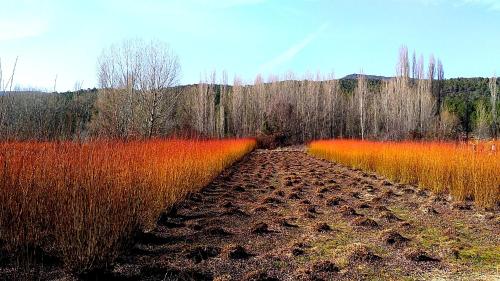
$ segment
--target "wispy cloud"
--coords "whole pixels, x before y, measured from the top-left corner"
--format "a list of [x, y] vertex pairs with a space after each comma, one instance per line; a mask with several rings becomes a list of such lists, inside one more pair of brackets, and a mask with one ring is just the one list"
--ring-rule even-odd
[[268, 0], [226, 0], [222, 1], [217, 1], [219, 6], [227, 8], [233, 7], [240, 6], [252, 5], [261, 4], [267, 1]]
[[37, 19], [28, 19], [0, 19], [0, 41], [5, 41], [25, 38], [38, 36], [42, 34], [47, 31], [48, 27], [48, 23], [46, 21]]
[[0, 11], [0, 41], [14, 40], [37, 36], [42, 34], [47, 31], [49, 27], [50, 15], [47, 11], [53, 8], [55, 3], [54, 0], [37, 1], [33, 0], [20, 0], [16, 1], [9, 1], [1, 4], [2, 8]]
[[271, 60], [261, 65], [258, 72], [263, 72], [274, 69], [276, 67], [290, 61], [294, 58], [304, 49], [310, 44], [321, 34], [328, 28], [329, 24], [328, 22], [322, 25], [315, 31], [307, 35], [304, 39], [297, 43], [293, 45], [289, 48]]
[[486, 7], [491, 10], [498, 11], [500, 11], [500, 0], [461, 0], [462, 4], [465, 5], [478, 5]]
[[415, 0], [413, 1], [419, 2], [424, 5], [427, 6], [434, 6], [443, 2], [443, 0]]
[[[456, 7], [467, 6], [481, 6], [487, 9], [495, 11], [500, 11], [500, 0], [411, 0], [427, 6], [432, 6], [440, 4], [444, 4], [451, 5]], [[399, 1], [404, 1], [402, 0], [396, 0]]]
[[168, 2], [164, 2], [156, 0], [148, 0], [157, 5], [163, 5], [163, 4], [176, 6], [181, 7], [191, 7], [189, 8], [203, 7], [203, 9], [213, 10], [214, 9], [221, 9], [232, 8], [236, 7], [253, 5], [262, 4], [270, 0], [220, 0], [216, 1], [206, 0], [176, 0]]

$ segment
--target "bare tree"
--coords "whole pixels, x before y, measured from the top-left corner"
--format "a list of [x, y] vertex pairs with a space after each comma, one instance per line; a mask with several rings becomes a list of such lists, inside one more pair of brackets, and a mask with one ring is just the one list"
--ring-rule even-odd
[[117, 137], [129, 137], [133, 136], [150, 137], [164, 133], [169, 130], [172, 125], [170, 119], [174, 111], [176, 100], [179, 92], [172, 88], [178, 84], [180, 72], [180, 65], [177, 57], [166, 43], [158, 41], [151, 41], [147, 43], [137, 39], [125, 41], [118, 45], [114, 45], [104, 50], [98, 61], [98, 77], [100, 89], [97, 106], [100, 112], [94, 121], [94, 127], [97, 132]]
[[4, 96], [0, 95], [0, 133], [6, 137], [10, 137], [11, 133], [9, 130], [10, 128], [8, 118], [12, 115], [13, 109], [13, 101], [11, 97], [12, 87], [14, 80], [15, 73], [19, 57], [16, 57], [12, 70], [10, 77], [5, 83], [3, 80], [3, 72], [1, 63], [0, 59], [0, 94], [2, 91]]
[[[8, 86], [9, 90], [10, 93], [12, 90], [13, 83], [14, 81], [14, 77], [18, 61], [18, 58], [20, 57], [16, 57], [12, 71], [12, 73], [8, 81], [7, 82], [6, 86]], [[9, 85], [10, 82], [10, 87]]]
[[227, 72], [223, 71], [222, 75], [222, 79], [220, 87], [220, 92], [218, 112], [217, 129], [217, 135], [219, 138], [223, 138], [226, 134], [227, 129], [226, 114], [228, 107], [229, 98], [228, 81], [228, 77]]
[[167, 44], [157, 41], [152, 41], [144, 47], [143, 54], [143, 64], [139, 76], [140, 93], [142, 98], [142, 103], [147, 113], [147, 131], [148, 137], [164, 133], [163, 129], [168, 129], [173, 125], [169, 123], [179, 91], [171, 88], [179, 84], [180, 66], [178, 58], [173, 52]]
[[4, 91], [3, 90], [3, 77], [2, 64], [1, 57], [0, 60], [0, 92]]
[[398, 70], [397, 75], [405, 78], [409, 78], [410, 70], [409, 62], [408, 49], [407, 47], [403, 45], [400, 49], [399, 52], [399, 58]]
[[489, 79], [489, 88], [491, 96], [491, 105], [492, 125], [493, 136], [496, 140], [498, 131], [497, 128], [497, 93], [498, 95], [497, 86], [497, 78], [498, 77], [494, 76]]
[[[435, 82], [436, 76], [436, 63], [434, 55], [431, 55], [429, 58], [428, 68], [427, 75], [431, 90], [432, 93], [434, 97], [437, 97], [437, 89], [438, 89], [436, 81]], [[436, 114], [438, 111], [437, 107], [435, 110]]]
[[441, 112], [440, 117], [439, 115], [440, 120], [439, 125], [439, 134], [436, 136], [440, 139], [457, 139], [460, 125], [460, 121], [458, 117], [447, 109], [445, 107]]
[[234, 134], [238, 137], [244, 136], [244, 121], [246, 113], [245, 113], [244, 89], [241, 81], [239, 77], [234, 77], [233, 84], [233, 88], [231, 102], [231, 114], [232, 126]]
[[442, 93], [444, 85], [444, 72], [442, 63], [440, 59], [438, 59], [437, 66], [437, 82], [436, 97], [437, 115], [439, 115], [441, 111], [442, 101]]
[[82, 80], [78, 81], [75, 81], [74, 86], [73, 84], [73, 89], [75, 92], [79, 91], [83, 89], [83, 85], [84, 81]]
[[56, 74], [55, 76], [53, 88], [53, 92], [55, 93], [56, 92], [57, 82], [58, 75]]
[[367, 94], [368, 91], [366, 78], [362, 71], [360, 75], [358, 75], [356, 91], [356, 95], [359, 100], [359, 107], [360, 125], [361, 139], [363, 140], [365, 137], [365, 130], [366, 112], [366, 108], [365, 101]]
[[476, 109], [476, 118], [474, 132], [476, 137], [478, 137], [482, 139], [485, 139], [491, 137], [490, 130], [491, 132], [490, 116], [487, 110], [485, 104], [481, 103], [479, 103]]
[[[434, 75], [434, 66], [429, 67], [430, 70], [429, 79], [425, 79], [424, 74], [424, 63], [421, 55], [419, 61], [414, 54], [412, 61], [412, 80], [407, 74], [408, 58], [406, 48], [402, 47], [400, 51], [396, 77], [383, 83], [380, 93], [370, 95], [371, 99], [368, 99], [368, 105], [370, 114], [366, 116], [371, 119], [369, 123], [377, 122], [372, 126], [377, 127], [378, 134], [384, 134], [378, 137], [393, 139], [401, 139], [409, 137], [422, 137], [428, 132], [431, 125], [435, 120], [434, 115], [434, 98], [432, 95], [431, 86]], [[433, 58], [429, 64], [433, 65]]]
[[215, 102], [216, 92], [215, 94], [216, 73], [214, 70], [209, 76], [208, 78], [206, 74], [204, 80], [199, 83], [198, 87], [198, 91], [197, 120], [197, 130], [203, 134], [207, 136], [213, 136], [215, 133], [216, 124], [215, 115]]
[[416, 68], [416, 73], [415, 75], [417, 80], [418, 106], [417, 110], [418, 114], [418, 129], [420, 134], [423, 134], [423, 128], [424, 124], [423, 115], [423, 103], [424, 95], [427, 90], [427, 86], [428, 84], [424, 79], [424, 60], [423, 55], [421, 55], [418, 61]]
[[412, 59], [412, 78], [415, 83], [416, 79], [418, 79], [417, 70], [418, 68], [416, 56], [416, 52], [414, 50], [413, 54]]
[[323, 88], [324, 94], [325, 103], [324, 110], [322, 118], [324, 123], [323, 127], [324, 131], [320, 138], [327, 138], [335, 136], [338, 132], [337, 124], [340, 124], [340, 105], [341, 99], [340, 94], [339, 83], [333, 73], [328, 76]]

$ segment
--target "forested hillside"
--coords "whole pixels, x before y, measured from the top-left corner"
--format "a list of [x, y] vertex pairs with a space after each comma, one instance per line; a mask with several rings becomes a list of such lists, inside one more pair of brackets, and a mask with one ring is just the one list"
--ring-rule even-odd
[[[473, 137], [488, 138], [496, 135], [498, 119], [492, 104], [500, 105], [491, 95], [493, 86], [499, 84], [494, 78], [464, 78], [444, 79], [443, 65], [431, 56], [425, 67], [423, 57], [410, 63], [407, 49], [403, 47], [400, 53], [396, 77], [389, 77], [354, 74], [337, 80], [332, 76], [310, 76], [298, 78], [292, 74], [281, 77], [271, 77], [266, 80], [258, 75], [252, 84], [244, 84], [237, 76], [231, 83], [224, 72], [218, 78], [215, 72], [198, 84], [180, 86], [176, 83], [177, 67], [175, 60], [165, 62], [171, 67], [165, 75], [169, 77], [159, 86], [152, 80], [142, 80], [139, 72], [136, 77], [129, 77], [123, 73], [117, 73], [112, 60], [100, 59], [99, 88], [62, 93], [27, 93], [5, 92], [0, 95], [0, 135], [2, 139], [85, 139], [99, 137], [131, 139], [168, 136], [174, 134], [205, 137], [254, 136], [277, 138], [284, 143], [299, 143], [315, 139], [330, 138], [361, 138], [386, 140], [415, 139], [461, 139]], [[139, 64], [135, 69], [122, 70], [132, 73], [142, 68]]]
[[[481, 113], [486, 114], [491, 111], [491, 104], [490, 100], [491, 96], [489, 86], [489, 78], [476, 77], [474, 78], [452, 78], [443, 80], [443, 87], [442, 91], [443, 99], [443, 107], [455, 116], [459, 121], [459, 126], [456, 133], [473, 134], [480, 134], [478, 126], [481, 121], [477, 117], [481, 118]], [[356, 74], [344, 77], [340, 81], [341, 88], [344, 93], [353, 93], [357, 85]], [[389, 77], [375, 76], [368, 76], [368, 87], [371, 92], [378, 92], [384, 82]], [[486, 116], [482, 117], [487, 119], [492, 117]]]
[[[10, 138], [19, 139], [76, 139], [84, 137], [90, 137], [89, 127], [92, 117], [96, 115], [98, 111], [96, 107], [98, 89], [89, 89], [72, 92], [56, 93], [31, 93], [27, 92], [19, 93], [13, 92], [0, 96], [4, 110], [1, 114], [1, 138], [6, 139]], [[488, 86], [489, 78], [453, 78], [444, 80], [443, 94], [444, 98], [443, 106], [459, 121], [455, 131], [450, 138], [456, 138], [461, 133], [472, 135], [479, 133], [478, 118], [483, 114], [487, 114], [491, 110], [490, 97]], [[209, 86], [214, 93], [213, 102], [216, 108], [220, 108], [221, 93], [232, 95], [234, 90], [232, 85], [211, 84], [201, 83], [202, 84], [179, 86], [174, 89], [180, 92], [179, 102], [183, 103], [184, 97]], [[332, 84], [338, 84], [339, 93], [347, 97], [354, 95], [358, 81], [354, 79], [344, 79], [328, 81], [317, 82], [319, 87]], [[186, 119], [186, 112], [190, 108], [184, 105], [172, 116], [177, 120], [172, 128], [179, 132], [184, 130], [188, 133], [193, 133], [194, 128], [190, 128], [191, 124]], [[367, 79], [368, 93], [380, 93], [384, 81], [379, 79]], [[312, 82], [295, 80], [277, 83], [283, 86], [291, 84], [300, 85], [313, 84]], [[251, 128], [255, 130], [260, 130], [262, 134], [272, 133], [272, 128]], [[238, 133], [226, 127], [226, 134], [231, 136]], [[251, 90], [250, 86], [245, 87], [237, 85], [236, 90], [244, 88]], [[11, 114], [6, 115], [7, 103]], [[273, 83], [263, 84], [272, 87]], [[207, 101], [211, 102], [209, 96]]]

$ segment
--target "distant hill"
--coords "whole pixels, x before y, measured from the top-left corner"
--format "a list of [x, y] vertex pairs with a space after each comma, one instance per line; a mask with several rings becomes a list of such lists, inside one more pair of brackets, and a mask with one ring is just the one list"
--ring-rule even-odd
[[[389, 77], [373, 75], [363, 75], [369, 80], [389, 80], [393, 78], [394, 77]], [[361, 75], [359, 74], [351, 74], [346, 76], [342, 78], [340, 79], [342, 80], [356, 80]]]
[[39, 91], [0, 91], [0, 96], [3, 95], [7, 96], [8, 95], [28, 94], [45, 94], [45, 92]]
[[0, 96], [7, 96], [24, 95], [28, 94], [35, 95], [42, 95], [57, 94], [70, 95], [77, 94], [96, 93], [98, 89], [96, 88], [90, 88], [86, 89], [81, 89], [77, 91], [56, 92], [51, 92], [39, 90], [27, 91], [0, 91]]

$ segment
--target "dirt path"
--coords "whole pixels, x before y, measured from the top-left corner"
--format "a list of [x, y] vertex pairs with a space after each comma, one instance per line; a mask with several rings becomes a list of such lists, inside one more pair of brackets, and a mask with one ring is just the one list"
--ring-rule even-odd
[[482, 279], [494, 278], [494, 268], [499, 265], [500, 235], [499, 211], [477, 212], [470, 204], [452, 204], [445, 198], [408, 186], [395, 185], [377, 176], [311, 157], [300, 150], [287, 150], [258, 150], [220, 176], [200, 193], [179, 204], [177, 211], [162, 217], [156, 230], [143, 236], [128, 254], [120, 258], [112, 273], [113, 277], [148, 280], [319, 280], [344, 279], [374, 279], [387, 280], [447, 278]]
[[175, 211], [162, 217], [154, 231], [143, 235], [132, 249], [118, 260], [111, 272], [100, 276], [86, 276], [90, 279], [111, 280], [261, 280], [433, 280], [462, 279], [492, 280], [497, 276], [494, 268], [499, 266], [500, 240], [500, 222], [498, 210], [488, 212], [475, 210], [470, 204], [453, 204], [446, 199], [412, 187], [393, 184], [377, 176], [311, 157], [299, 149], [283, 150], [257, 150], [221, 175], [202, 191], [180, 204]]

